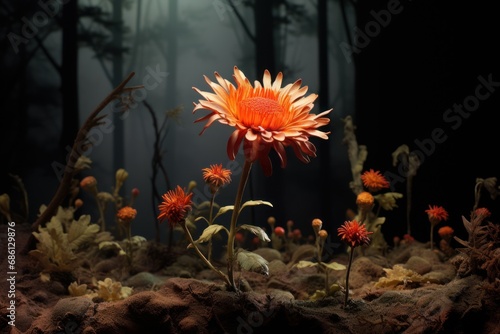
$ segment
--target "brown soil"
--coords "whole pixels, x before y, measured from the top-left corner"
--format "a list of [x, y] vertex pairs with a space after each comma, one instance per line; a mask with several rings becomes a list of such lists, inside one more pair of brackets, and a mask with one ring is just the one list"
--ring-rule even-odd
[[[31, 255], [22, 255], [21, 250], [30, 233], [30, 226], [18, 224], [16, 231], [15, 328], [7, 323], [12, 320], [8, 315], [10, 281], [2, 279], [0, 285], [0, 330], [4, 333], [64, 333], [81, 334], [100, 333], [271, 333], [278, 330], [285, 333], [467, 333], [500, 333], [499, 293], [500, 287], [477, 275], [458, 277], [452, 259], [418, 242], [392, 250], [385, 255], [358, 255], [351, 269], [349, 303], [344, 307], [344, 293], [342, 289], [327, 297], [310, 300], [315, 291], [323, 289], [326, 276], [314, 267], [298, 269], [290, 263], [287, 256], [268, 249], [258, 251], [269, 261], [269, 276], [251, 272], [238, 273], [241, 292], [228, 291], [217, 275], [205, 268], [193, 252], [182, 247], [169, 252], [166, 246], [147, 241], [137, 252], [131, 268], [121, 257], [114, 256], [89, 258], [82, 256], [81, 266], [71, 274], [51, 274], [51, 281], [43, 282], [35, 259]], [[68, 287], [71, 282], [87, 283], [92, 289], [92, 277], [99, 281], [109, 277], [133, 289], [131, 295], [121, 300], [105, 301], [101, 298], [84, 296], [73, 297], [68, 294]], [[376, 285], [396, 263], [423, 275], [424, 280], [406, 279], [383, 287]], [[345, 269], [329, 273], [329, 283], [339, 282], [342, 287], [345, 279]], [[2, 226], [1, 242], [3, 254], [7, 254], [6, 247], [6, 226]], [[347, 255], [340, 254], [328, 260], [346, 264]], [[6, 272], [6, 257], [2, 256], [2, 271]]]

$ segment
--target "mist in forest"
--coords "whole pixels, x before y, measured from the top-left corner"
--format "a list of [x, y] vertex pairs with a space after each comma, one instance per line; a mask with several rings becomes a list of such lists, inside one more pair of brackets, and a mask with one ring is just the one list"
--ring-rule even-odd
[[[374, 169], [395, 177], [391, 190], [404, 193], [397, 212], [383, 213], [393, 220], [383, 227], [388, 235], [404, 233], [407, 191], [405, 175], [393, 164], [391, 154], [399, 145], [407, 144], [422, 157], [423, 164], [415, 180], [412, 213], [416, 215], [415, 225], [429, 204], [449, 207], [458, 232], [462, 214], [466, 216], [473, 203], [473, 188], [476, 177], [498, 177], [498, 168], [490, 164], [479, 167], [461, 157], [486, 151], [482, 143], [494, 142], [490, 119], [500, 76], [481, 55], [493, 54], [484, 32], [492, 31], [489, 19], [476, 19], [474, 11], [455, 9], [477, 23], [467, 26], [445, 6], [426, 1], [353, 2], [340, 0], [292, 1], [191, 0], [53, 1], [34, 2], [5, 1], [1, 8], [3, 38], [1, 46], [2, 64], [2, 150], [5, 160], [0, 193], [11, 192], [13, 208], [21, 210], [19, 190], [11, 175], [19, 175], [26, 188], [29, 201], [29, 215], [18, 217], [33, 222], [41, 205], [47, 205], [58, 187], [65, 161], [78, 129], [101, 101], [129, 74], [135, 73], [128, 86], [144, 86], [131, 94], [133, 101], [124, 113], [117, 100], [106, 106], [104, 123], [89, 135], [93, 145], [85, 154], [92, 160], [92, 168], [80, 173], [79, 178], [89, 175], [96, 177], [100, 191], [113, 191], [116, 168], [123, 168], [130, 174], [121, 193], [127, 199], [134, 187], [141, 192], [134, 204], [139, 213], [132, 226], [132, 233], [151, 239], [156, 237], [158, 196], [177, 186], [186, 187], [192, 180], [198, 184], [193, 198], [196, 204], [210, 199], [202, 178], [202, 169], [219, 163], [232, 170], [232, 183], [221, 191], [216, 200], [222, 206], [233, 204], [243, 160], [241, 150], [235, 161], [228, 160], [226, 147], [232, 128], [216, 122], [200, 135], [205, 122], [194, 123], [208, 112], [201, 110], [193, 114], [193, 103], [202, 98], [192, 87], [211, 92], [204, 76], [215, 82], [214, 71], [233, 83], [233, 69], [236, 65], [252, 81], [262, 79], [264, 69], [270, 69], [273, 81], [279, 71], [284, 74], [283, 86], [299, 79], [308, 87], [308, 94], [319, 94], [312, 113], [331, 109], [328, 142], [312, 139], [318, 154], [308, 165], [301, 162], [287, 149], [288, 164], [283, 170], [272, 152], [273, 176], [265, 177], [258, 163], [253, 166], [244, 200], [259, 199], [273, 203], [273, 207], [259, 206], [248, 209], [242, 218], [267, 229], [267, 217], [274, 216], [282, 227], [290, 219], [308, 235], [311, 219], [322, 218], [326, 230], [333, 235], [346, 218], [346, 210], [355, 208], [355, 196], [349, 186], [352, 174], [343, 137], [344, 117], [353, 116], [359, 143], [368, 147], [368, 157], [363, 170]], [[80, 197], [86, 202], [79, 214], [98, 215], [93, 198], [81, 190]], [[465, 185], [459, 188], [454, 177], [458, 160], [469, 174], [460, 176]], [[475, 106], [471, 105], [476, 89], [483, 93]], [[160, 225], [160, 239], [167, 238], [167, 225]], [[465, 104], [468, 113], [459, 113], [454, 105]], [[451, 199], [449, 193], [466, 193], [461, 199]], [[160, 141], [155, 152], [156, 129], [160, 129]], [[414, 232], [427, 236], [427, 226]], [[154, 175], [154, 154], [160, 154]], [[110, 209], [109, 225], [114, 224]], [[435, 135], [437, 128], [444, 136]], [[489, 11], [480, 9], [481, 16]]]

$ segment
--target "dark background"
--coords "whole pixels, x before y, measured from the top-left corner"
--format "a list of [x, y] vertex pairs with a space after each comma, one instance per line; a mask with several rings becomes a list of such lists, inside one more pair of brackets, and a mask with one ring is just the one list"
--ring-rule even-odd
[[[345, 210], [354, 207], [355, 195], [349, 190], [350, 172], [342, 142], [342, 117], [350, 113], [354, 118], [358, 143], [368, 146], [368, 158], [364, 166], [386, 173], [398, 173], [392, 162], [391, 153], [402, 144], [424, 153], [424, 160], [414, 180], [412, 208], [412, 231], [417, 240], [428, 241], [429, 224], [425, 211], [429, 205], [441, 205], [451, 214], [448, 223], [465, 239], [461, 216], [468, 217], [474, 203], [474, 188], [477, 178], [499, 177], [497, 113], [500, 87], [494, 87], [495, 91], [454, 130], [442, 117], [448, 109], [474, 95], [479, 84], [479, 77], [500, 82], [498, 43], [499, 23], [492, 5], [487, 4], [413, 0], [400, 2], [401, 11], [392, 16], [389, 24], [371, 37], [369, 43], [353, 56], [353, 64], [347, 63], [340, 50], [338, 42], [326, 44], [327, 52], [335, 49], [339, 66], [354, 67], [354, 103], [351, 109], [331, 114], [332, 122], [327, 130], [332, 131], [330, 144], [312, 139], [318, 149], [318, 156], [306, 168], [290, 153], [287, 169], [282, 170], [274, 158], [274, 172], [271, 178], [265, 178], [257, 165], [253, 169], [247, 195], [273, 202], [274, 208], [256, 208], [250, 217], [258, 225], [265, 226], [266, 217], [273, 214], [281, 226], [290, 218], [308, 234], [309, 222], [317, 216], [329, 223], [325, 227], [332, 235], [345, 219]], [[17, 202], [19, 195], [8, 173], [18, 175], [24, 180], [31, 202], [28, 221], [34, 222], [40, 204], [48, 203], [57, 186], [50, 165], [53, 160], [63, 161], [65, 144], [72, 143], [80, 118], [67, 119], [69, 112], [37, 115], [25, 111], [31, 105], [50, 105], [62, 111], [75, 108], [78, 93], [72, 84], [82, 73], [76, 73], [70, 62], [61, 63], [58, 78], [46, 77], [46, 82], [32, 79], [41, 75], [28, 66], [31, 49], [21, 51], [21, 56], [13, 54], [8, 40], [2, 36], [1, 124], [2, 176], [0, 193], [11, 193], [13, 209], [18, 209]], [[374, 22], [373, 11], [380, 13], [388, 8], [388, 2], [378, 1], [327, 1], [327, 24], [352, 32], [355, 26], [366, 33], [366, 27]], [[269, 49], [269, 40], [264, 38], [260, 44], [245, 46], [249, 51], [241, 66], [252, 80], [260, 79], [263, 68], [269, 68], [274, 75], [281, 70], [293, 74], [295, 69], [284, 67], [274, 60], [278, 51]], [[2, 34], [20, 30], [20, 18], [40, 10], [34, 2], [2, 0]], [[70, 34], [77, 34], [74, 14], [61, 12], [54, 19], [57, 24], [49, 29], [65, 31], [61, 58], [74, 60], [68, 50], [74, 50]], [[382, 213], [387, 219], [382, 231], [390, 244], [394, 235], [402, 236], [406, 230], [404, 197], [395, 211]], [[152, 238], [153, 197], [142, 196], [144, 211], [150, 210], [143, 227], [134, 227], [137, 232]], [[317, 101], [315, 112], [335, 107], [330, 87], [325, 93], [320, 71], [316, 82], [310, 84], [330, 99]], [[270, 2], [256, 1], [236, 2], [236, 12], [266, 13]], [[261, 14], [253, 27], [255, 35], [268, 35], [280, 25]], [[498, 221], [498, 201], [483, 193], [481, 204], [493, 212], [492, 221]], [[429, 141], [435, 129], [442, 129], [448, 139], [431, 147]], [[115, 64], [119, 50], [104, 47], [99, 50]], [[310, 36], [317, 35], [318, 17], [309, 16]], [[99, 36], [78, 38], [79, 46], [95, 43]], [[396, 182], [392, 190], [406, 194], [406, 182]], [[217, 68], [199, 74], [200, 81], [192, 84], [206, 91], [200, 74], [211, 75]], [[219, 68], [224, 68], [228, 78], [235, 63], [221, 63]], [[134, 161], [126, 170], [149, 164], [151, 161]], [[338, 11], [345, 7], [347, 21], [332, 22], [343, 17]], [[42, 125], [45, 121], [54, 123], [50, 134]], [[192, 32], [179, 40], [185, 42], [197, 34]], [[37, 147], [47, 137], [59, 138]], [[69, 2], [63, 9], [70, 11], [75, 2]], [[171, 165], [182, 170], [182, 162]], [[426, 153], [419, 145], [427, 142]], [[173, 26], [182, 35], [181, 25]], [[176, 50], [174, 41], [167, 50]], [[107, 153], [116, 155], [115, 146]], [[240, 46], [225, 46], [229, 51]], [[177, 91], [192, 88], [177, 86]], [[300, 18], [300, 9], [292, 13]], [[36, 52], [44, 52], [40, 44]], [[306, 2], [294, 1], [298, 6]], [[163, 181], [161, 189], [167, 188]]]

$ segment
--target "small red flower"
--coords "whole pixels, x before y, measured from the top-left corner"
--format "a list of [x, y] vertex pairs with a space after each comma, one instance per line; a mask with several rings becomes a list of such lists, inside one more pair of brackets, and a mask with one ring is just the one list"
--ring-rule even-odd
[[405, 242], [410, 243], [414, 242], [415, 241], [414, 237], [409, 234], [404, 234], [403, 238]]
[[206, 183], [210, 186], [212, 193], [214, 193], [221, 187], [231, 182], [231, 171], [222, 167], [222, 163], [217, 165], [212, 165], [208, 168], [202, 169], [203, 173], [203, 178]]
[[341, 236], [341, 240], [345, 240], [351, 247], [354, 247], [362, 245], [368, 245], [370, 241], [368, 235], [374, 233], [367, 231], [365, 225], [360, 223], [355, 220], [350, 221], [346, 221], [342, 226], [337, 229], [339, 238]]
[[438, 233], [442, 238], [453, 235], [454, 231], [450, 226], [442, 226], [438, 231]]
[[174, 225], [183, 222], [187, 216], [188, 213], [191, 209], [193, 204], [191, 200], [193, 193], [186, 194], [184, 190], [179, 186], [177, 186], [176, 189], [169, 191], [162, 196], [163, 202], [159, 206], [160, 213], [157, 218], [161, 222], [166, 219], [170, 225]]
[[135, 218], [137, 214], [137, 210], [129, 206], [123, 206], [117, 213], [117, 218], [124, 223], [129, 223]]
[[92, 193], [97, 193], [97, 181], [95, 177], [93, 176], [87, 176], [80, 181], [80, 187], [83, 189]]
[[375, 192], [380, 190], [384, 188], [389, 188], [390, 184], [386, 178], [379, 172], [381, 171], [375, 171], [372, 169], [368, 170], [370, 171], [366, 171], [361, 175], [361, 179], [365, 187], [371, 192]]
[[481, 221], [491, 216], [491, 212], [486, 208], [484, 207], [480, 207], [482, 208], [478, 208], [474, 211], [472, 216], [474, 217], [474, 216], [480, 219]]
[[83, 200], [79, 199], [76, 199], [74, 203], [74, 207], [78, 209], [79, 208], [83, 205]]
[[298, 240], [302, 238], [302, 234], [300, 229], [294, 229], [292, 232], [293, 238], [294, 240]]
[[242, 244], [244, 242], [245, 238], [244, 234], [240, 232], [237, 232], [235, 235], [235, 241], [240, 244]]
[[285, 235], [285, 229], [282, 227], [279, 226], [274, 229], [274, 234], [275, 232], [276, 236], [281, 237]]
[[428, 215], [431, 224], [435, 225], [442, 221], [446, 221], [448, 218], [448, 212], [441, 206], [434, 205], [434, 206], [429, 205], [429, 209], [425, 210], [425, 211]]
[[137, 197], [139, 196], [140, 192], [138, 188], [133, 188], [131, 191], [132, 197], [136, 198]]

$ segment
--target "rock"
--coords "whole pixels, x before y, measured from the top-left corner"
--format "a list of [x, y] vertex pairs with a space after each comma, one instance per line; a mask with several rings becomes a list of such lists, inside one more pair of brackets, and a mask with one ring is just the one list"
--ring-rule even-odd
[[448, 264], [441, 264], [432, 266], [432, 270], [424, 275], [423, 274], [424, 278], [428, 280], [433, 283], [441, 284], [445, 284], [453, 280], [456, 276], [456, 270], [452, 265]]
[[383, 267], [374, 263], [367, 257], [362, 256], [354, 260], [352, 264], [351, 269], [349, 281], [349, 288], [354, 289], [362, 287], [363, 285], [371, 282], [372, 281], [377, 281], [381, 277], [385, 275], [385, 270], [384, 272]]
[[17, 306], [16, 310], [15, 319], [15, 326], [24, 333], [25, 333], [26, 330], [30, 328], [32, 322], [35, 315], [36, 314], [32, 314], [32, 310], [31, 310], [29, 305], [27, 304], [22, 304], [18, 306]]
[[269, 294], [276, 302], [281, 303], [285, 303], [290, 302], [295, 299], [295, 298], [291, 292], [282, 290], [280, 289], [269, 289], [268, 292]]
[[289, 270], [287, 266], [283, 261], [276, 259], [271, 261], [270, 261], [268, 266], [269, 268], [269, 275], [271, 276], [276, 275], [280, 275], [285, 273]]
[[182, 255], [177, 258], [176, 264], [182, 267], [185, 267], [185, 269], [190, 269], [190, 268], [194, 269], [198, 269], [198, 270], [202, 268], [201, 260], [196, 257], [189, 255]]
[[142, 287], [149, 288], [153, 286], [160, 286], [163, 284], [164, 280], [148, 272], [141, 272], [127, 279], [124, 283], [125, 286], [129, 286], [137, 288]]
[[271, 248], [265, 247], [261, 247], [252, 252], [261, 256], [266, 260], [270, 262], [274, 260], [282, 260], [282, 256], [280, 252], [278, 250]]
[[404, 268], [409, 269], [421, 275], [423, 275], [430, 272], [432, 268], [432, 266], [430, 262], [423, 258], [419, 256], [413, 256], [408, 259], [408, 260], [403, 266]]
[[179, 270], [178, 277], [185, 278], [192, 278], [192, 276], [190, 272], [186, 270], [181, 270], [180, 272]]
[[55, 305], [52, 310], [52, 318], [54, 322], [60, 321], [62, 319], [66, 319], [70, 314], [72, 318], [78, 321], [82, 319], [89, 308], [93, 303], [89, 298], [82, 296], [80, 297], [71, 297], [60, 299]]

